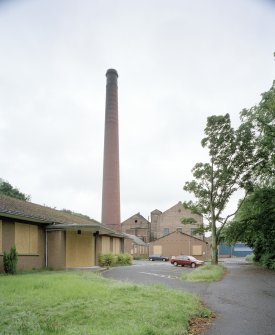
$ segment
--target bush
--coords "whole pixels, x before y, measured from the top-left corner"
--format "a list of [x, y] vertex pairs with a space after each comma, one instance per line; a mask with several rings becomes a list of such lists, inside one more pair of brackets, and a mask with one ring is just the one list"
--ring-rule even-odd
[[249, 262], [253, 262], [254, 261], [254, 257], [255, 257], [253, 253], [251, 254], [246, 256], [245, 259], [245, 260]]
[[260, 262], [264, 267], [275, 270], [275, 253], [268, 253], [263, 255], [262, 255], [260, 259]]
[[10, 252], [8, 252], [4, 251], [3, 260], [4, 265], [4, 269], [5, 273], [10, 274], [14, 274], [16, 273], [16, 269], [18, 258], [18, 256], [15, 245], [11, 247]]
[[122, 253], [122, 254], [117, 255], [117, 262], [115, 262], [119, 265], [131, 265], [132, 263], [132, 256], [130, 254], [126, 253]]
[[116, 256], [110, 253], [106, 254], [102, 254], [99, 258], [99, 262], [100, 266], [108, 267], [116, 265], [131, 265], [132, 263], [132, 257], [130, 254], [126, 253], [124, 253], [117, 255]]
[[106, 254], [104, 254], [100, 255], [99, 260], [100, 267], [101, 266], [109, 267], [112, 266], [116, 263], [116, 259], [114, 255], [110, 253]]

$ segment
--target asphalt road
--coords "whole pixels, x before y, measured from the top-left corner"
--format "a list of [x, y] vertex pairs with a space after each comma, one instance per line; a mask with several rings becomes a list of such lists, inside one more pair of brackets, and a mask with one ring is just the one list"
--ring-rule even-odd
[[206, 304], [216, 313], [217, 317], [208, 331], [204, 335], [275, 335], [275, 272], [260, 268], [251, 264], [233, 263], [225, 263], [228, 272], [224, 279], [218, 282], [212, 283], [185, 283], [180, 280], [180, 276], [183, 271], [192, 271], [194, 270], [186, 267], [174, 267], [169, 263], [140, 261], [130, 267], [121, 267], [113, 268], [102, 273], [103, 277], [112, 278], [118, 280], [140, 283], [148, 285], [153, 284], [163, 284], [175, 289], [190, 291], [199, 295]]

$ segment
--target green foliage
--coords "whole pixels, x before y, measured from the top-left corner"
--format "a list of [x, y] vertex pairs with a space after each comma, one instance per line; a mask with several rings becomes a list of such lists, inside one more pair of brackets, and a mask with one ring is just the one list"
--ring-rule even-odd
[[275, 270], [275, 252], [269, 254], [265, 254], [261, 255], [260, 259], [260, 263], [265, 267], [270, 269]]
[[253, 158], [254, 160], [254, 167], [253, 172], [257, 179], [258, 184], [265, 185], [269, 187], [275, 187], [275, 150], [274, 152], [275, 144], [275, 80], [270, 90], [262, 94], [262, 98], [259, 104], [248, 110], [244, 109], [241, 113], [241, 119], [244, 125], [252, 129], [253, 134], [254, 146]]
[[115, 266], [116, 265], [131, 265], [132, 263], [132, 257], [131, 255], [127, 253], [123, 253], [116, 255], [110, 254], [112, 253], [106, 253], [108, 254], [104, 254], [100, 255], [99, 260], [99, 262], [100, 266], [107, 267]]
[[100, 266], [107, 267], [113, 266], [116, 262], [116, 258], [113, 254], [109, 253], [105, 254], [103, 254], [99, 256], [99, 262]]
[[207, 148], [209, 153], [209, 162], [205, 163], [197, 163], [192, 170], [194, 179], [184, 184], [184, 190], [194, 194], [196, 201], [185, 202], [184, 206], [196, 214], [201, 213], [207, 221], [207, 225], [203, 229], [212, 233], [212, 260], [213, 264], [217, 264], [218, 258], [217, 248], [222, 231], [228, 220], [234, 213], [224, 217], [223, 213], [232, 195], [240, 188], [250, 189], [251, 165], [253, 161], [252, 153], [253, 151], [253, 134], [248, 126], [241, 126], [236, 130], [232, 128], [229, 114], [222, 116], [212, 116], [208, 117], [205, 132], [205, 136], [202, 140], [202, 146]]
[[105, 279], [89, 271], [55, 271], [53, 272], [44, 272], [20, 275], [10, 277], [0, 276], [1, 297], [0, 302], [0, 334], [11, 335], [17, 334], [58, 335], [62, 334], [71, 335], [75, 334], [96, 335], [117, 335], [121, 334], [134, 335], [148, 334], [163, 335], [188, 334], [188, 320], [198, 316], [209, 316], [211, 312], [201, 305], [200, 300], [192, 294], [175, 290], [159, 285], [142, 286]]
[[26, 201], [30, 201], [31, 198], [30, 195], [27, 195], [21, 192], [6, 181], [0, 178], [0, 194], [2, 194], [15, 198]]
[[124, 253], [117, 255], [116, 262], [117, 265], [131, 265], [133, 259], [131, 255], [127, 253]]
[[275, 249], [274, 245], [275, 237], [275, 189], [264, 187], [262, 188], [256, 188], [254, 192], [249, 195], [244, 201], [242, 207], [226, 230], [225, 238], [228, 243], [234, 243], [237, 241], [242, 241], [248, 244], [253, 249], [255, 256], [254, 260], [269, 268], [274, 268], [275, 258]]
[[14, 274], [16, 273], [16, 269], [18, 258], [18, 256], [15, 245], [11, 247], [10, 252], [8, 252], [4, 251], [3, 257], [4, 269], [5, 273], [10, 274]]
[[245, 258], [246, 261], [249, 262], [253, 262], [254, 260], [255, 255], [253, 254], [249, 254], [251, 255], [247, 255]]
[[183, 273], [181, 279], [185, 281], [194, 282], [211, 282], [221, 280], [224, 275], [225, 271], [225, 270], [224, 266], [220, 265], [213, 265], [209, 264], [200, 267], [192, 271], [187, 273]]
[[232, 224], [226, 229], [226, 240], [233, 241], [241, 240], [254, 249], [255, 256], [254, 260], [260, 262], [263, 266], [275, 269], [275, 249], [274, 245], [275, 237], [275, 139], [275, 81], [273, 84], [270, 90], [262, 94], [262, 98], [259, 104], [248, 110], [246, 109], [241, 112], [241, 119], [244, 126], [248, 127], [252, 130], [254, 145], [253, 155], [254, 163], [252, 173], [254, 180], [254, 188], [247, 199], [246, 198], [240, 212], [236, 215]]

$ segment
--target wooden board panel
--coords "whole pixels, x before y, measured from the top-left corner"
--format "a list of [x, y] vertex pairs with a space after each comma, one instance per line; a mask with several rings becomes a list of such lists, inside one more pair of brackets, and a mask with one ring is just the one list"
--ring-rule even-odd
[[154, 245], [153, 248], [153, 254], [162, 255], [162, 246], [160, 245]]
[[66, 267], [90, 267], [95, 265], [95, 257], [94, 236], [90, 233], [86, 233], [82, 231], [79, 235], [75, 230], [70, 232], [66, 232]]
[[2, 222], [0, 219], [0, 252], [2, 252]]
[[192, 250], [192, 255], [197, 256], [202, 255], [202, 245], [193, 245]]
[[16, 249], [19, 254], [29, 254], [29, 224], [15, 223], [15, 241]]
[[121, 249], [120, 246], [120, 239], [118, 238], [113, 238], [113, 254], [117, 255], [120, 254]]
[[110, 247], [110, 237], [106, 236], [102, 236], [102, 248], [101, 253], [104, 254], [109, 253], [111, 252]]

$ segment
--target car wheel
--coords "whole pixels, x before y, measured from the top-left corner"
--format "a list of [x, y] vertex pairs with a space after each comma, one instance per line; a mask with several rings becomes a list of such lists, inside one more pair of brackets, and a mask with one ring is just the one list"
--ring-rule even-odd
[[163, 262], [167, 261], [165, 260], [167, 259], [162, 259]]
[[151, 258], [149, 258], [149, 261], [153, 261], [153, 259]]
[[196, 264], [195, 263], [191, 263], [191, 267], [194, 268], [196, 267]]
[[177, 266], [179, 264], [176, 262], [174, 262], [174, 265]]

